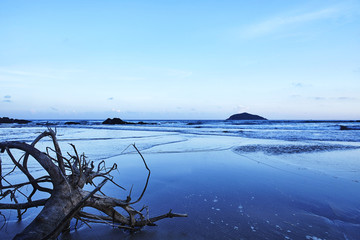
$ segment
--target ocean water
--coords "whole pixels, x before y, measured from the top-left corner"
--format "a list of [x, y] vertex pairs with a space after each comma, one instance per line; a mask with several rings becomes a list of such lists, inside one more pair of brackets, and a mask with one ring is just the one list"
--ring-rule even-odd
[[[352, 153], [360, 150], [360, 121], [232, 121], [210, 120], [155, 120], [141, 121], [146, 124], [110, 125], [104, 125], [101, 120], [35, 120], [28, 124], [0, 124], [0, 141], [24, 141], [30, 143], [42, 132], [49, 127], [56, 130], [61, 147], [66, 151], [71, 151], [70, 143], [75, 144], [80, 152], [85, 152], [88, 157], [95, 161], [99, 161], [124, 154], [124, 149], [134, 142], [143, 153], [159, 153], [204, 152], [230, 150], [238, 154], [251, 154], [262, 153], [265, 160], [268, 156], [277, 155], [276, 161], [270, 164], [275, 165], [280, 162], [305, 168], [317, 170], [327, 173], [337, 172], [335, 176], [346, 177], [360, 181], [360, 160], [358, 155]], [[51, 139], [45, 139], [37, 145], [43, 146], [44, 152]], [[12, 164], [5, 159], [3, 169], [10, 169]], [[322, 153], [313, 160], [311, 153]], [[77, 122], [77, 125], [67, 125], [66, 122]], [[132, 123], [139, 123], [140, 120], [127, 120]], [[341, 126], [345, 126], [351, 130], [341, 130]], [[132, 153], [128, 149], [125, 153]]]
[[[301, 141], [310, 140], [325, 141], [360, 142], [360, 135], [358, 130], [360, 130], [360, 121], [325, 121], [301, 120], [297, 121], [293, 120], [259, 121], [233, 121], [211, 120], [147, 120], [149, 121], [127, 120], [131, 123], [142, 122], [146, 124], [122, 125], [107, 125], [101, 124], [103, 120], [35, 120], [28, 124], [0, 124], [0, 129], [17, 128], [29, 129], [30, 128], [37, 128], [44, 126], [66, 128], [80, 128], [95, 129], [118, 130], [148, 131], [169, 132], [204, 135], [216, 135], [233, 136], [249, 138], [286, 140], [293, 141]], [[71, 121], [79, 123], [78, 125], [66, 125], [66, 123]], [[340, 130], [341, 125], [355, 130]], [[1, 131], [0, 140], [4, 140], [4, 137], [10, 137], [6, 135]]]
[[[0, 141], [24, 141], [30, 143], [49, 126], [57, 131], [57, 137], [63, 153], [73, 151], [69, 143], [74, 144], [80, 153], [84, 152], [88, 158], [96, 163], [105, 160], [110, 167], [114, 162], [119, 165], [119, 172], [114, 175], [125, 188], [130, 189], [134, 184], [133, 195], [141, 193], [146, 173], [139, 157], [129, 145], [135, 143], [145, 157], [152, 172], [148, 191], [142, 200], [151, 208], [151, 215], [166, 213], [171, 207], [176, 212], [185, 212], [189, 214], [188, 219], [162, 220], [157, 228], [146, 227], [142, 232], [132, 235], [104, 226], [93, 226], [92, 231], [85, 225], [76, 230], [72, 229], [68, 237], [63, 235], [62, 239], [95, 239], [112, 238], [135, 239], [360, 239], [360, 178], [360, 129], [360, 122], [354, 121], [231, 121], [209, 120], [156, 120], [142, 121], [147, 124], [113, 125], [103, 125], [101, 120], [36, 120], [28, 124], [0, 124]], [[30, 222], [39, 210], [35, 209], [26, 213], [21, 223], [16, 222], [16, 212], [0, 210], [7, 218], [7, 222], [0, 231], [0, 239], [10, 239]], [[3, 174], [12, 170], [13, 164], [5, 155], [1, 153]], [[112, 194], [116, 193], [117, 197], [124, 198], [127, 192], [122, 192], [107, 183], [103, 190]], [[29, 164], [34, 174], [40, 176], [43, 172], [40, 166], [34, 161]], [[36, 146], [44, 151], [51, 143], [50, 139], [45, 139]], [[15, 181], [21, 179], [21, 173], [15, 171], [8, 179]], [[77, 121], [79, 125], [66, 125], [67, 121]], [[14, 151], [15, 157], [21, 157], [22, 153]], [[345, 126], [352, 130], [341, 130], [341, 126]], [[129, 122], [137, 123], [141, 120], [131, 120]]]

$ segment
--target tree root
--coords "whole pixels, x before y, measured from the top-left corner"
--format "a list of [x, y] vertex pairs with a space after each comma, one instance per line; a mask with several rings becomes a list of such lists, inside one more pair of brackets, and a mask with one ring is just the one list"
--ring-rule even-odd
[[[68, 228], [71, 219], [76, 219], [76, 223], [81, 221], [88, 225], [92, 223], [106, 224], [131, 231], [137, 231], [146, 226], [155, 226], [155, 222], [165, 218], [188, 217], [184, 214], [172, 213], [172, 209], [166, 214], [150, 218], [142, 213], [145, 207], [138, 211], [131, 206], [141, 200], [147, 188], [151, 172], [144, 158], [136, 146], [132, 145], [143, 160], [144, 165], [148, 172], [147, 180], [141, 194], [134, 202], [131, 198], [131, 191], [125, 200], [103, 195], [97, 194], [108, 180], [120, 188], [125, 189], [114, 181], [110, 173], [118, 168], [114, 163], [110, 168], [106, 167], [105, 161], [101, 161], [95, 168], [94, 162], [87, 160], [85, 154], [79, 155], [74, 145], [71, 144], [74, 154], [67, 153], [67, 157], [63, 156], [56, 137], [56, 132], [50, 128], [38, 136], [31, 144], [15, 141], [0, 142], [1, 153], [6, 153], [14, 165], [10, 171], [4, 174], [2, 168], [2, 162], [0, 157], [0, 200], [10, 199], [10, 203], [0, 203], [0, 209], [13, 209], [17, 211], [19, 222], [27, 209], [35, 207], [43, 207], [41, 211], [31, 223], [20, 233], [16, 235], [14, 239], [56, 239], [59, 234]], [[40, 164], [47, 174], [43, 176], [35, 178], [28, 168], [30, 156]], [[45, 137], [51, 137], [54, 149], [47, 147], [46, 153], [39, 150], [34, 146]], [[20, 171], [28, 180], [23, 182], [12, 184], [9, 177], [15, 170]], [[83, 211], [84, 206], [96, 209], [102, 213], [100, 216]], [[43, 199], [32, 199], [40, 192], [49, 193], [50, 197]], [[84, 184], [91, 184], [96, 187], [91, 192], [83, 190]], [[24, 152], [22, 156], [17, 160], [11, 150]], [[127, 215], [120, 214], [114, 207], [119, 207], [126, 211]], [[104, 179], [98, 186], [93, 183], [96, 178]], [[0, 212], [1, 217], [5, 220], [1, 227], [7, 222], [5, 216]], [[52, 183], [52, 188], [43, 186]]]

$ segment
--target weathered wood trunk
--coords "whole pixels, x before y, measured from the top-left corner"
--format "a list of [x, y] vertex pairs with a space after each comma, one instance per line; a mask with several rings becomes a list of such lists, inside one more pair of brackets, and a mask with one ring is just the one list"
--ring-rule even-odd
[[77, 204], [81, 201], [82, 197], [80, 194], [75, 191], [71, 191], [71, 195], [68, 187], [64, 187], [61, 191], [57, 191], [53, 193], [46, 203], [44, 207], [37, 217], [20, 233], [16, 235], [14, 239], [42, 239], [55, 231], [57, 232], [53, 234], [53, 239], [60, 234], [62, 229], [58, 227], [74, 207]]

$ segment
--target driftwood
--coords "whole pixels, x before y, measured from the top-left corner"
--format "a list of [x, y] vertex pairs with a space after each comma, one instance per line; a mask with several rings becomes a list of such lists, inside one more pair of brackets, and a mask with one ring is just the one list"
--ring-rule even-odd
[[[111, 182], [120, 188], [123, 188], [116, 183], [110, 173], [118, 168], [116, 164], [107, 169], [103, 160], [95, 166], [93, 162], [87, 160], [84, 154], [79, 155], [74, 145], [70, 144], [75, 152], [65, 157], [62, 153], [56, 137], [55, 131], [49, 129], [37, 137], [31, 144], [15, 141], [0, 142], [1, 153], [6, 153], [14, 165], [11, 171], [5, 173], [1, 171], [2, 164], [0, 159], [0, 200], [8, 199], [11, 203], [0, 203], [0, 209], [13, 209], [17, 211], [17, 215], [19, 222], [27, 209], [35, 207], [43, 207], [39, 214], [22, 232], [16, 235], [14, 239], [54, 239], [62, 232], [68, 230], [70, 226], [70, 220], [76, 219], [75, 228], [79, 220], [89, 226], [89, 223], [101, 223], [132, 231], [136, 231], [147, 225], [154, 226], [154, 222], [165, 218], [186, 217], [186, 214], [177, 214], [170, 211], [165, 214], [150, 218], [144, 211], [148, 209], [145, 207], [138, 211], [131, 206], [140, 201], [146, 190], [150, 175], [150, 171], [143, 157], [134, 144], [133, 146], [141, 157], [148, 172], [147, 182], [140, 196], [132, 202], [131, 193], [123, 200], [103, 194], [100, 188], [107, 182]], [[28, 168], [28, 163], [30, 156], [38, 162], [47, 174], [36, 179]], [[28, 179], [24, 182], [13, 184], [8, 180], [11, 174], [15, 169], [20, 170]], [[52, 139], [53, 148], [48, 147], [43, 153], [34, 146], [44, 137], [48, 137]], [[47, 193], [51, 197], [40, 199], [33, 199], [37, 192]], [[90, 207], [101, 211], [99, 215], [83, 211], [85, 207]], [[17, 160], [11, 150], [22, 151], [23, 155]], [[90, 192], [83, 189], [85, 184], [92, 184], [95, 188]], [[97, 178], [103, 178], [102, 182], [96, 186], [93, 180]], [[114, 208], [121, 207], [126, 214], [122, 214]], [[6, 220], [4, 215], [0, 213], [0, 219]], [[21, 195], [22, 202], [18, 201]]]

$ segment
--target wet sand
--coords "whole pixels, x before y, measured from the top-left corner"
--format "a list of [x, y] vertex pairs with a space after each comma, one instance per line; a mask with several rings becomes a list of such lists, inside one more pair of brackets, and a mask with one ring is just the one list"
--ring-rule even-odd
[[[61, 239], [217, 239], [359, 239], [360, 225], [360, 184], [357, 179], [359, 172], [354, 174], [349, 171], [341, 174], [321, 169], [327, 163], [314, 164], [333, 154], [339, 163], [342, 157], [357, 160], [359, 155], [359, 149], [305, 153], [271, 155], [255, 151], [246, 153], [237, 151], [232, 148], [221, 147], [216, 149], [200, 151], [182, 152], [175, 151], [166, 153], [154, 148], [144, 150], [143, 154], [152, 172], [148, 189], [141, 202], [137, 204], [138, 208], [148, 204], [150, 216], [166, 213], [171, 209], [175, 212], [189, 214], [188, 218], [165, 219], [158, 222], [158, 227], [145, 227], [142, 231], [132, 234], [109, 226], [93, 225], [90, 230], [85, 224], [76, 230], [72, 229], [69, 234], [61, 236]], [[146, 179], [146, 171], [138, 155], [128, 154], [107, 159], [108, 164], [115, 162], [119, 165], [119, 175], [115, 176], [119, 183], [129, 190], [134, 183], [133, 198], [141, 192]], [[1, 239], [10, 239], [35, 215], [30, 212], [23, 223], [10, 222], [0, 232]], [[108, 183], [103, 190], [114, 196], [125, 198], [127, 193]], [[208, 139], [207, 143], [225, 138], [201, 138], [200, 140]], [[17, 213], [13, 212], [11, 216], [15, 218]], [[167, 146], [162, 149], [172, 150]]]
[[[150, 209], [150, 215], [163, 214], [171, 208], [174, 212], [188, 213], [190, 217], [182, 219], [166, 219], [159, 222], [157, 227], [146, 227], [140, 233], [130, 234], [109, 227], [99, 226], [89, 229], [85, 226], [63, 239], [100, 239], [109, 238], [140, 239], [357, 239], [360, 228], [360, 194], [359, 183], [346, 179], [337, 178], [304, 169], [284, 165], [274, 167], [254, 161], [255, 156], [241, 156], [230, 150], [221, 151], [194, 153], [156, 154], [144, 154], [152, 170], [151, 181], [147, 192], [139, 206], [146, 203]], [[120, 177], [125, 185], [135, 184], [138, 194], [142, 187], [147, 173], [142, 170], [141, 163], [137, 164], [136, 155], [130, 165], [127, 159], [111, 159], [118, 162], [124, 161], [122, 171], [120, 167]], [[256, 154], [260, 160], [262, 154]]]

